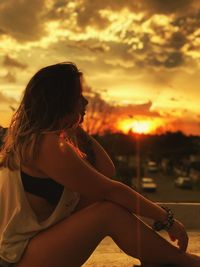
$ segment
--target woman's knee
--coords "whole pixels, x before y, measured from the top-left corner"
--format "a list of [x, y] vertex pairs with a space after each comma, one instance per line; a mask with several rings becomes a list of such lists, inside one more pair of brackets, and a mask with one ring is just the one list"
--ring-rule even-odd
[[104, 200], [106, 201], [102, 201], [96, 202], [96, 208], [99, 209], [99, 210], [103, 217], [105, 217], [105, 220], [108, 220], [108, 222], [112, 221], [118, 217], [120, 217], [125, 214], [128, 213], [130, 214], [129, 211], [116, 203], [110, 201]]

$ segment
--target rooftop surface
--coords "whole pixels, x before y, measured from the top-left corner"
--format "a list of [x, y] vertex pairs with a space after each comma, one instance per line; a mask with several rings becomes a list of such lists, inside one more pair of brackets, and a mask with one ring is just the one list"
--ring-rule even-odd
[[[132, 267], [135, 265], [140, 265], [140, 261], [129, 256], [124, 253], [113, 241], [110, 237], [105, 237], [93, 253], [88, 260], [82, 267]], [[185, 225], [189, 236], [189, 241], [188, 252], [196, 254], [200, 256], [200, 204], [196, 203], [195, 204], [183, 203], [166, 203], [166, 205], [172, 209], [177, 216], [175, 217], [182, 221]], [[160, 234], [169, 241], [166, 231]]]
[[[133, 267], [134, 264], [139, 266], [140, 262], [140, 261], [131, 257], [127, 255], [122, 251], [120, 249], [113, 241], [110, 237], [106, 237], [99, 245], [97, 248], [88, 260], [82, 267]], [[199, 232], [195, 231], [188, 231], [189, 236], [190, 240], [189, 242], [188, 251], [196, 254], [200, 256], [200, 230]], [[167, 239], [168, 239], [166, 234], [161, 234]]]

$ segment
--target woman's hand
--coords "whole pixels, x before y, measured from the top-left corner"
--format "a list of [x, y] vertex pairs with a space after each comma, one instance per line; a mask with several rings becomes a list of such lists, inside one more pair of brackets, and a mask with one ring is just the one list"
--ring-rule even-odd
[[189, 239], [186, 231], [183, 224], [177, 220], [174, 220], [174, 222], [170, 229], [168, 231], [169, 236], [172, 241], [175, 242], [177, 239], [177, 244], [181, 251], [186, 251], [188, 245], [188, 241]]

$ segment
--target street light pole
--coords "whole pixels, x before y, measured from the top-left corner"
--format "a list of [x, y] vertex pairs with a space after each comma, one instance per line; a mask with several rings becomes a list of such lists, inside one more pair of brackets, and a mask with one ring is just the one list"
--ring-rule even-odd
[[140, 192], [141, 186], [141, 162], [140, 147], [140, 134], [135, 133], [137, 134], [135, 134], [136, 140], [136, 187], [138, 192]]

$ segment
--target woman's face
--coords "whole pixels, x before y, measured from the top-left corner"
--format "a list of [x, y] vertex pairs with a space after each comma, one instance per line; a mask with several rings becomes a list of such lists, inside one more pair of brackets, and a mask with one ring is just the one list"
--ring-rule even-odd
[[88, 101], [82, 94], [79, 100], [79, 103], [77, 108], [77, 112], [80, 114], [81, 118], [80, 123], [81, 123], [83, 122], [86, 110], [86, 107], [88, 103]]
[[[75, 107], [75, 111], [69, 114], [64, 115], [66, 116], [62, 119], [62, 124], [67, 125], [65, 126], [70, 125], [69, 127], [71, 127], [72, 126], [74, 128], [83, 122], [86, 110], [86, 107], [88, 103], [88, 100], [83, 96], [82, 92], [80, 96]], [[85, 81], [82, 75], [78, 78], [80, 78], [81, 90], [83, 92], [84, 89], [86, 85], [85, 86]]]
[[61, 122], [62, 127], [69, 126], [66, 128], [70, 127], [74, 128], [83, 122], [86, 110], [86, 107], [88, 103], [88, 101], [81, 93], [81, 95], [78, 101], [74, 112], [65, 115]]

